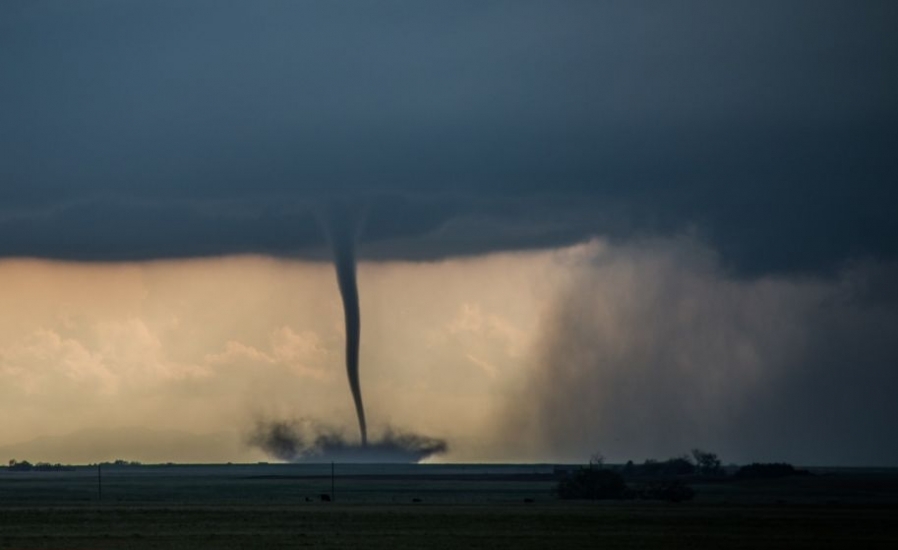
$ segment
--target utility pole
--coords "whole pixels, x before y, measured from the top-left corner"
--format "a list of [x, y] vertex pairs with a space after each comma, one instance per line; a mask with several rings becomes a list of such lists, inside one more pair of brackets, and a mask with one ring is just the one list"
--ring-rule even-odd
[[331, 497], [332, 501], [335, 501], [335, 468], [334, 463], [332, 460], [331, 467]]
[[102, 499], [102, 480], [101, 467], [101, 463], [97, 463], [97, 480], [98, 500], [101, 501]]

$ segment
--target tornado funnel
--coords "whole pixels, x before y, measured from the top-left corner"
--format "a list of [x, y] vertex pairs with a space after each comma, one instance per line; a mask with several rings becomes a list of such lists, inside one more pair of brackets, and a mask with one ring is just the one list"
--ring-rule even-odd
[[355, 245], [357, 240], [362, 217], [360, 212], [344, 205], [331, 206], [327, 220], [327, 228], [333, 253], [338, 285], [342, 298], [345, 321], [346, 345], [346, 370], [358, 420], [362, 446], [367, 446], [367, 429], [359, 376], [360, 314], [356, 273]]

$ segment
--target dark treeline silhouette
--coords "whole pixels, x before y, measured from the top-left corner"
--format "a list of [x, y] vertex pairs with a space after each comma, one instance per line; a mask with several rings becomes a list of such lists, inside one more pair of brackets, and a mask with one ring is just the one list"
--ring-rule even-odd
[[122, 459], [117, 459], [113, 461], [108, 461], [100, 462], [98, 465], [105, 467], [117, 467], [140, 466], [144, 465], [138, 461], [130, 461]]
[[692, 499], [695, 492], [686, 482], [715, 483], [732, 480], [772, 479], [793, 476], [811, 475], [809, 471], [798, 469], [787, 463], [756, 463], [739, 468], [732, 476], [728, 476], [717, 454], [694, 448], [690, 454], [663, 460], [647, 459], [641, 464], [636, 464], [632, 460], [623, 465], [607, 466], [601, 454], [594, 454], [588, 467], [565, 471], [556, 488], [556, 492], [560, 498], [597, 500], [608, 499], [638, 499], [680, 502]]
[[672, 502], [679, 502], [693, 499], [694, 491], [680, 479], [659, 479], [649, 480], [631, 487], [619, 472], [606, 468], [582, 468], [571, 473], [559, 481], [556, 490], [557, 495], [563, 499], [606, 500], [640, 499], [645, 500], [660, 500]]
[[685, 455], [661, 461], [653, 459], [647, 459], [641, 464], [636, 464], [632, 461], [627, 462], [620, 471], [623, 476], [630, 479], [645, 478], [668, 478], [684, 476], [699, 476], [716, 477], [723, 476], [725, 473], [717, 454], [694, 448], [690, 455]]
[[790, 464], [784, 463], [755, 463], [741, 467], [734, 475], [734, 478], [742, 480], [761, 479], [773, 479], [794, 476], [806, 476], [811, 474], [808, 470], [802, 469], [797, 469]]
[[665, 478], [681, 476], [689, 476], [694, 475], [696, 469], [694, 464], [684, 457], [678, 457], [660, 461], [653, 459], [647, 459], [641, 464], [636, 464], [632, 461], [628, 461], [620, 470], [621, 474], [629, 479], [642, 478]]
[[75, 469], [71, 466], [58, 463], [53, 464], [45, 462], [38, 462], [33, 464], [27, 460], [19, 461], [13, 459], [9, 461], [7, 468], [10, 471], [65, 471]]
[[[21, 461], [14, 459], [10, 459], [6, 468], [8, 471], [70, 471], [75, 469], [75, 465], [57, 463], [41, 462], [32, 463], [26, 459]], [[89, 466], [116, 467], [141, 466], [144, 464], [137, 461], [129, 461], [121, 459], [113, 461], [105, 461], [94, 464], [89, 464]]]

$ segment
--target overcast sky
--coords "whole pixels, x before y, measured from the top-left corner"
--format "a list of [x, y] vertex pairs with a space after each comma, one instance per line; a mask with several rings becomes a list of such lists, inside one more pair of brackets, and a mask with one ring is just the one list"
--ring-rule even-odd
[[[166, 430], [190, 415], [188, 430], [211, 434], [251, 420], [264, 401], [284, 416], [324, 416], [342, 425], [350, 412], [340, 366], [339, 296], [333, 279], [322, 221], [336, 202], [362, 214], [360, 286], [363, 316], [362, 368], [376, 429], [392, 422], [448, 437], [455, 460], [576, 459], [599, 450], [614, 458], [664, 457], [700, 444], [727, 451], [731, 458], [898, 465], [898, 442], [891, 434], [898, 370], [898, 2], [883, 1], [331, 2], [265, 1], [4, 0], [0, 5], [0, 253], [1, 292], [0, 411], [24, 419], [0, 430], [0, 446], [36, 436], [104, 425], [106, 417]], [[228, 448], [201, 459], [256, 458]], [[467, 415], [450, 425], [440, 421], [462, 407]], [[68, 407], [67, 422], [54, 424], [59, 405]]]
[[382, 258], [420, 258], [572, 243], [597, 233], [623, 236], [693, 230], [720, 249], [728, 265], [745, 272], [833, 269], [849, 258], [893, 258], [898, 252], [898, 222], [894, 216], [898, 109], [898, 9], [892, 1], [744, 2], [256, 2], [10, 1], [0, 5], [0, 229], [4, 233], [0, 254], [75, 259], [136, 259], [253, 252], [307, 256], [324, 240], [314, 218], [321, 202], [339, 196], [368, 204], [365, 255]]

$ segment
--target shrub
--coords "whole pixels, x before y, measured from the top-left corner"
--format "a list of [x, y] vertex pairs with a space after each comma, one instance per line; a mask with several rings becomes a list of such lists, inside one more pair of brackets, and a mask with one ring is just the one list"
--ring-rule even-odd
[[683, 482], [675, 479], [675, 480], [658, 481], [649, 483], [643, 486], [637, 493], [640, 498], [648, 500], [659, 500], [671, 502], [679, 502], [691, 500], [694, 496], [694, 490]]
[[623, 478], [616, 472], [606, 469], [580, 469], [559, 482], [557, 492], [561, 499], [588, 499], [592, 500], [609, 499], [621, 499], [625, 497], [627, 488]]
[[646, 460], [643, 464], [638, 465], [630, 461], [622, 468], [622, 473], [629, 478], [669, 478], [679, 476], [687, 476], [695, 473], [695, 466], [687, 457], [678, 457], [663, 461], [659, 461], [651, 459]]
[[8, 466], [9, 470], [14, 471], [31, 471], [34, 467], [28, 460], [22, 461], [10, 460]]
[[810, 475], [809, 470], [797, 469], [789, 463], [754, 463], [749, 465], [741, 467], [733, 476], [737, 479], [773, 479], [792, 476], [801, 476]]

